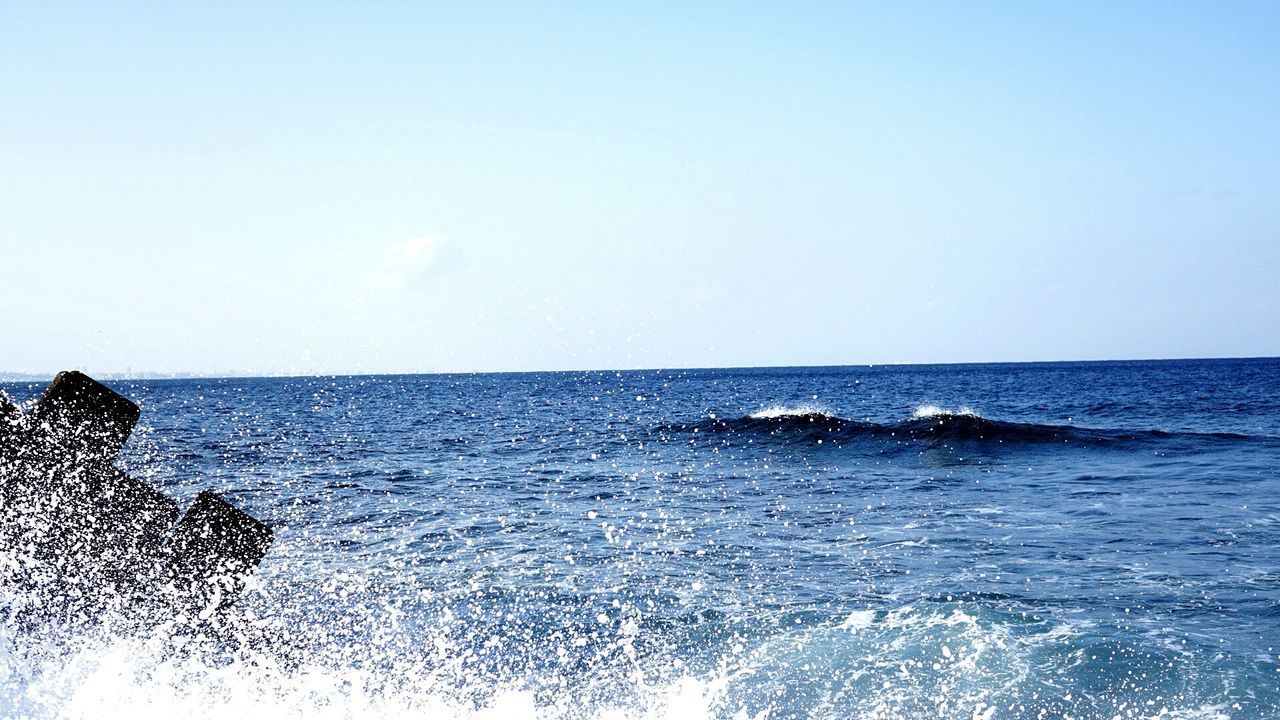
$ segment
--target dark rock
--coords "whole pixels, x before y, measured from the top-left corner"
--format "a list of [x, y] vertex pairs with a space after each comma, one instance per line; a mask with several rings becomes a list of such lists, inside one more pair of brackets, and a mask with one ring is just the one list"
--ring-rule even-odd
[[111, 608], [158, 607], [156, 599], [195, 600], [204, 608], [226, 609], [235, 599], [273, 541], [269, 528], [210, 492], [203, 492], [180, 522], [178, 503], [113, 466], [114, 460], [140, 418], [138, 406], [80, 372], [60, 372], [27, 414], [0, 392], [0, 549], [10, 556], [0, 566], [0, 583], [20, 589], [33, 613], [88, 620]]
[[200, 493], [192, 506], [173, 530], [168, 547], [169, 575], [182, 592], [191, 593], [200, 604], [224, 607], [233, 602], [243, 588], [249, 572], [261, 562], [272, 542], [273, 534], [268, 527], [212, 492], [205, 491]]
[[7, 458], [14, 453], [14, 446], [20, 434], [23, 417], [21, 410], [4, 392], [0, 390], [0, 460]]
[[79, 371], [63, 371], [56, 376], [38, 400], [31, 414], [30, 423], [38, 439], [56, 448], [62, 456], [80, 461], [113, 459], [123, 447], [140, 417], [140, 410], [137, 405]]

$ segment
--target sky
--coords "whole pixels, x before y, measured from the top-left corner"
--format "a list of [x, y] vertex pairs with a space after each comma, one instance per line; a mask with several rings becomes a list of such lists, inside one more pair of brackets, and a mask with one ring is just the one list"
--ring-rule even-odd
[[976, 2], [140, 3], [0, 2], [0, 371], [40, 373], [78, 367], [93, 373], [320, 374], [1280, 356], [1280, 5], [1270, 2]]

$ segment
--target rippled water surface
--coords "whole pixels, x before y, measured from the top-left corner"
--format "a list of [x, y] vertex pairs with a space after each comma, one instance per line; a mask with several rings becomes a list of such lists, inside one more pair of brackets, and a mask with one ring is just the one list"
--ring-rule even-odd
[[[277, 542], [235, 612], [249, 639], [237, 642], [112, 629], [110, 623], [29, 637], [9, 626], [0, 631], [0, 715], [36, 717], [423, 717], [442, 718], [1280, 718], [1280, 360], [1242, 360], [111, 382], [144, 411], [120, 465], [185, 503], [212, 486], [276, 529]], [[7, 394], [28, 403], [41, 387], [10, 383]]]

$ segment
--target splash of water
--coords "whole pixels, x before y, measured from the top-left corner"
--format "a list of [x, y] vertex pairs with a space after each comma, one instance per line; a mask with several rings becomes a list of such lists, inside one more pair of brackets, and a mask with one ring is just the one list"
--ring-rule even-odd
[[820, 406], [811, 404], [802, 404], [804, 405], [792, 406], [774, 405], [751, 414], [749, 418], [761, 420], [775, 419], [792, 417], [825, 416], [829, 415], [826, 409]]
[[973, 409], [966, 406], [962, 406], [957, 410], [953, 410], [930, 404], [919, 406], [913, 411], [913, 419], [926, 419], [936, 417], [956, 416], [971, 417], [980, 417]]

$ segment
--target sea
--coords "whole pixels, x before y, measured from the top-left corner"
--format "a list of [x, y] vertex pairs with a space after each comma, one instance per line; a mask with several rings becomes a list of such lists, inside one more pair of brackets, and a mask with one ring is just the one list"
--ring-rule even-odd
[[[124, 628], [107, 618], [34, 635], [7, 621], [0, 598], [0, 718], [94, 718], [777, 719], [1280, 719], [1280, 359], [1202, 360], [108, 381], [142, 407], [142, 419], [117, 464], [184, 504], [211, 488], [274, 528], [276, 541], [231, 613], [255, 640], [173, 634], [169, 623]], [[44, 383], [5, 383], [0, 389], [29, 406]]]

